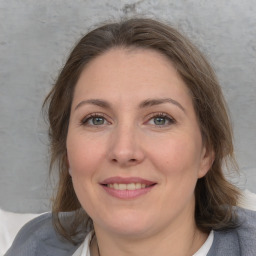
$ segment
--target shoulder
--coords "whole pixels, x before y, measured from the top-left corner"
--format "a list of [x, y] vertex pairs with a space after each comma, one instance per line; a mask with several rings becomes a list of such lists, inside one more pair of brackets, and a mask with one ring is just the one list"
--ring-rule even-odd
[[239, 239], [240, 249], [243, 253], [242, 255], [256, 255], [256, 211], [241, 209], [241, 208], [237, 211], [238, 217], [239, 225], [236, 231], [237, 235]]
[[[238, 208], [236, 212], [238, 217], [238, 221], [240, 225], [239, 224], [238, 231], [242, 233], [244, 233], [245, 231], [246, 234], [249, 233], [255, 234], [256, 232], [256, 211], [239, 208]], [[256, 239], [256, 236], [252, 237], [255, 239]]]
[[213, 244], [207, 256], [215, 255], [214, 256], [220, 255], [233, 256], [252, 256], [256, 255], [256, 212], [254, 211], [240, 208], [236, 208], [235, 211], [237, 218], [237, 224], [238, 224], [237, 228], [227, 230], [219, 231], [214, 231], [214, 239]]
[[60, 236], [55, 230], [52, 223], [52, 213], [46, 213], [32, 220], [25, 225], [23, 227], [19, 232], [16, 237], [12, 245], [5, 255], [6, 256], [34, 256], [49, 255], [60, 256], [69, 255], [76, 250], [77, 246], [75, 246]]

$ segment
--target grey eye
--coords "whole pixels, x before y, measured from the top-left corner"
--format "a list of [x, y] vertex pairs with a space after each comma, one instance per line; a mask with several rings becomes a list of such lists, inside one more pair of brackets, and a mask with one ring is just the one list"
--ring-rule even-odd
[[167, 117], [155, 117], [154, 120], [154, 124], [157, 125], [165, 125], [167, 121], [166, 118]]
[[95, 116], [91, 116], [84, 118], [81, 122], [81, 124], [85, 126], [99, 126], [108, 124], [107, 119], [102, 116], [98, 115], [100, 116], [93, 115]]
[[93, 125], [103, 125], [105, 121], [106, 120], [102, 117], [95, 117], [91, 118], [91, 121]]

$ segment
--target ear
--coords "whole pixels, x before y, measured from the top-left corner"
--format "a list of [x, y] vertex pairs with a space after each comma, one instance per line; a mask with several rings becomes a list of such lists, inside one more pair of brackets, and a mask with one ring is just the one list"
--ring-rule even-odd
[[215, 153], [212, 148], [208, 148], [207, 150], [206, 146], [204, 146], [202, 151], [201, 158], [200, 168], [198, 174], [198, 178], [200, 178], [204, 177], [211, 168], [213, 163], [215, 159]]

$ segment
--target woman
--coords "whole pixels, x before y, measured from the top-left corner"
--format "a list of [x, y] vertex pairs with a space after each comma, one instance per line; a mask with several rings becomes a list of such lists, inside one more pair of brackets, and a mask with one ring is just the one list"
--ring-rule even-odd
[[159, 22], [148, 19], [131, 19], [126, 21], [106, 25], [92, 31], [83, 37], [71, 53], [52, 90], [44, 103], [48, 108], [52, 157], [51, 168], [56, 164], [59, 170], [59, 181], [57, 193], [53, 205], [53, 213], [41, 216], [25, 226], [6, 255], [93, 255], [152, 255], [255, 255], [255, 213], [243, 210], [236, 207], [240, 191], [225, 179], [222, 167], [225, 160], [235, 165], [233, 154], [232, 133], [224, 99], [219, 85], [212, 69], [200, 52], [190, 42], [174, 29]]

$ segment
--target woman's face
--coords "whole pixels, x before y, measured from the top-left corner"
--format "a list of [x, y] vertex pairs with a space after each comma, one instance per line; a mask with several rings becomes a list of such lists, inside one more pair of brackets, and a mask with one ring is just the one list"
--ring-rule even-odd
[[121, 235], [132, 236], [145, 236], [176, 226], [177, 228], [194, 219], [194, 191], [197, 179], [205, 175], [210, 166], [211, 160], [203, 145], [199, 127], [189, 91], [170, 61], [160, 54], [152, 50], [144, 50], [112, 49], [90, 62], [83, 71], [75, 89], [71, 112], [67, 141], [67, 150], [69, 165], [75, 191], [82, 206], [93, 220], [96, 229]]

